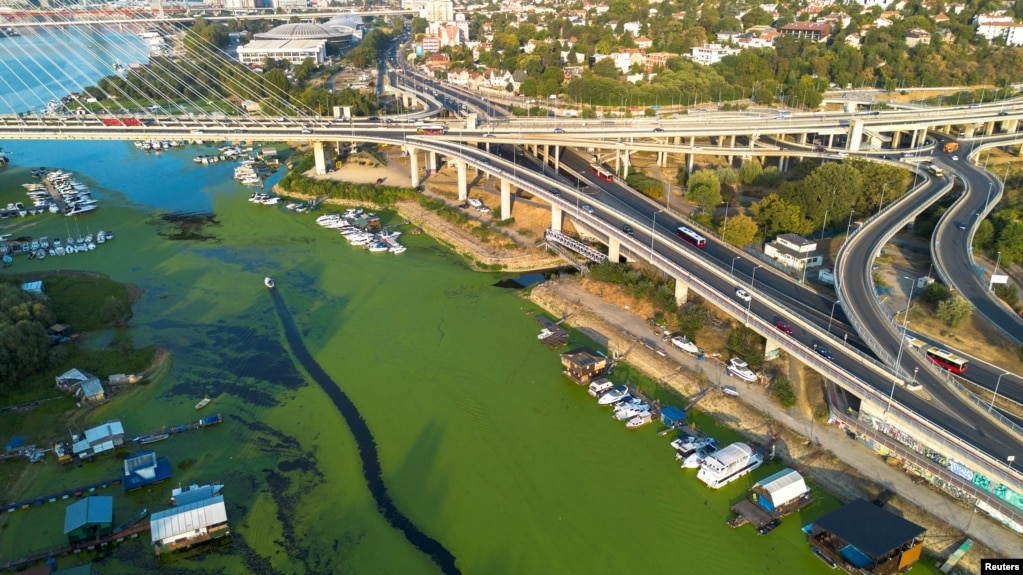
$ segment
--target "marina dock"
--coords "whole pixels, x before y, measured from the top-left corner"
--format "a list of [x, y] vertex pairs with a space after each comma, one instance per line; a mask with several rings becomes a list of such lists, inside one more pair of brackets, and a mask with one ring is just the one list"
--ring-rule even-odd
[[195, 422], [169, 427], [165, 427], [132, 438], [131, 442], [142, 444], [154, 442], [169, 438], [172, 435], [215, 425], [223, 422], [223, 417], [219, 414], [204, 417]]
[[771, 525], [777, 526], [781, 522], [749, 499], [744, 499], [730, 508], [737, 515], [727, 523], [734, 528], [750, 523], [762, 534], [767, 532], [772, 529]]

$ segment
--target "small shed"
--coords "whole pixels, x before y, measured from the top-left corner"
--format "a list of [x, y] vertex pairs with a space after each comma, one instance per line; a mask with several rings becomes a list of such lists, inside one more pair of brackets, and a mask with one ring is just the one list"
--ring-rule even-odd
[[28, 282], [22, 284], [21, 289], [26, 292], [31, 293], [35, 295], [44, 296], [43, 289], [43, 283], [40, 279], [36, 281]]
[[104, 389], [100, 381], [96, 378], [92, 378], [82, 383], [79, 387], [77, 395], [83, 401], [94, 403], [98, 403], [105, 400], [105, 394]]
[[75, 436], [72, 450], [75, 456], [85, 458], [112, 450], [124, 444], [124, 427], [118, 419], [85, 430], [84, 437]]
[[53, 572], [53, 575], [93, 575], [94, 572], [92, 568], [92, 563], [70, 567]]
[[670, 428], [680, 428], [686, 425], [688, 420], [687, 414], [683, 409], [673, 406], [667, 406], [661, 409], [661, 420], [663, 424]]
[[752, 489], [752, 500], [766, 511], [772, 514], [776, 510], [781, 510], [797, 502], [801, 499], [808, 497], [810, 490], [801, 474], [792, 469], [784, 469], [756, 483]]
[[50, 326], [47, 330], [47, 332], [51, 342], [59, 342], [71, 337], [71, 326], [66, 324], [57, 323]]
[[68, 506], [65, 513], [64, 533], [72, 543], [93, 539], [111, 533], [113, 529], [113, 498], [109, 496], [88, 496]]
[[580, 347], [561, 354], [561, 362], [563, 366], [565, 375], [577, 383], [585, 384], [602, 375], [607, 367], [608, 361], [606, 357], [587, 347]]
[[815, 552], [821, 554], [851, 572], [869, 573], [873, 575], [889, 575], [907, 570], [920, 559], [923, 544], [922, 536], [926, 529], [863, 499], [857, 499], [837, 510], [811, 523], [809, 542]]
[[83, 382], [95, 377], [77, 368], [73, 368], [62, 374], [55, 377], [57, 388], [65, 391], [74, 391]]

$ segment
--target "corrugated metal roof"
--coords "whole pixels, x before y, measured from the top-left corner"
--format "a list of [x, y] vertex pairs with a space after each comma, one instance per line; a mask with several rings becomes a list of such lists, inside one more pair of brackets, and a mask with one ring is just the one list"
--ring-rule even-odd
[[760, 487], [768, 493], [774, 506], [777, 507], [799, 498], [809, 490], [806, 485], [804, 479], [797, 471], [790, 469], [785, 469], [758, 482], [754, 487]]
[[150, 519], [151, 537], [153, 543], [157, 543], [180, 535], [189, 534], [197, 530], [227, 522], [226, 509], [223, 496], [217, 496], [187, 505], [177, 507], [152, 514]]
[[65, 518], [64, 535], [86, 524], [107, 523], [112, 523], [112, 504], [113, 498], [109, 496], [90, 496], [72, 504], [66, 509]]

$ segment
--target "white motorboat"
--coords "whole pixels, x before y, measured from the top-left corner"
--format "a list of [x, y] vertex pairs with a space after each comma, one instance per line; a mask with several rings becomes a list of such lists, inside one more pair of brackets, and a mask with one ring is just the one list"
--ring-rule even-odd
[[103, 230], [99, 230], [96, 235], [96, 242], [97, 244], [101, 244], [105, 242], [106, 240], [106, 234]]
[[623, 421], [631, 419], [643, 413], [650, 411], [650, 405], [639, 401], [633, 401], [626, 404], [620, 403], [612, 416], [619, 421]]
[[637, 414], [626, 423], [626, 428], [631, 429], [641, 427], [650, 423], [653, 421], [653, 414], [648, 411]]
[[341, 218], [336, 214], [322, 214], [315, 219], [316, 223], [322, 226], [337, 220]]
[[366, 234], [362, 234], [358, 235], [353, 235], [348, 238], [351, 245], [356, 246], [362, 246], [367, 244], [371, 241], [372, 237]]
[[605, 378], [599, 378], [590, 383], [588, 389], [589, 394], [594, 397], [599, 397], [614, 387], [614, 383]]
[[757, 375], [751, 370], [746, 362], [739, 358], [734, 357], [729, 360], [727, 368], [729, 373], [749, 382], [757, 381]]
[[698, 472], [697, 477], [712, 489], [717, 489], [758, 468], [763, 462], [763, 456], [750, 446], [744, 443], [733, 443], [704, 459]]
[[699, 349], [694, 342], [683, 335], [672, 337], [671, 341], [672, 345], [688, 353], [695, 354], [699, 354]]
[[275, 283], [273, 279], [269, 277], [265, 277], [264, 279], [264, 283], [266, 287], [270, 289], [274, 289], [275, 287]]
[[383, 252], [388, 251], [389, 247], [386, 243], [380, 242], [376, 242], [369, 245], [367, 249], [371, 252]]
[[711, 446], [716, 449], [716, 441], [713, 437], [707, 436], [700, 438], [684, 435], [671, 442], [671, 446], [676, 449], [676, 459], [683, 461], [698, 451], [706, 447]]
[[694, 453], [683, 459], [682, 468], [693, 469], [699, 468], [705, 459], [717, 451], [716, 443], [710, 443], [699, 449]]
[[403, 245], [397, 245], [393, 246], [388, 250], [392, 253], [397, 255], [407, 251], [407, 248]]
[[628, 387], [625, 385], [619, 385], [613, 387], [607, 392], [600, 396], [598, 400], [598, 405], [612, 405], [621, 401], [628, 395]]

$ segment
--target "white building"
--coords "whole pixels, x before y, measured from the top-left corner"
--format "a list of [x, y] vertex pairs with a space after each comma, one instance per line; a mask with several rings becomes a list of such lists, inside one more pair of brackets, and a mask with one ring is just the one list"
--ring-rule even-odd
[[788, 267], [800, 270], [806, 268], [820, 266], [823, 262], [823, 255], [818, 253], [816, 242], [791, 233], [780, 234], [773, 242], [765, 244], [764, 252], [766, 256], [772, 258]]
[[719, 44], [704, 44], [702, 47], [692, 47], [690, 57], [694, 62], [705, 65], [710, 65], [721, 61], [724, 57], [737, 54], [742, 50], [735, 48], [731, 48], [725, 47]]
[[248, 44], [237, 49], [239, 61], [243, 64], [256, 67], [262, 66], [269, 57], [275, 60], [285, 60], [295, 65], [301, 64], [306, 58], [312, 58], [317, 65], [322, 65], [326, 58], [326, 40], [254, 40]]
[[453, 1], [449, 0], [431, 0], [426, 4], [425, 8], [422, 12], [422, 16], [429, 22], [438, 22], [445, 23], [454, 21]]
[[150, 520], [151, 540], [157, 555], [165, 552], [188, 547], [201, 542], [230, 535], [223, 496], [216, 496], [192, 503], [153, 513]]

